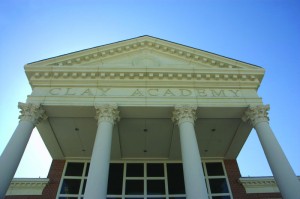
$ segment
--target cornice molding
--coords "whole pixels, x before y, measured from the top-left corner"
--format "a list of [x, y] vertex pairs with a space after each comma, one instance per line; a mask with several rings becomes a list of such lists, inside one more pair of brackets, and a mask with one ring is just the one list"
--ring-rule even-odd
[[257, 74], [245, 74], [224, 72], [220, 73], [216, 72], [194, 72], [196, 71], [188, 72], [175, 72], [159, 71], [159, 70], [151, 72], [147, 71], [124, 71], [120, 70], [118, 71], [74, 71], [64, 72], [54, 71], [27, 73], [30, 83], [32, 87], [55, 86], [85, 86], [83, 85], [92, 86], [97, 86], [101, 81], [101, 85], [107, 84], [109, 79], [109, 85], [114, 86], [122, 85], [143, 86], [147, 80], [148, 81], [147, 85], [151, 87], [151, 84], [155, 85], [159, 82], [164, 81], [164, 85], [175, 85], [177, 86], [180, 81], [182, 85], [192, 86], [194, 87], [201, 84], [201, 86], [208, 85], [212, 87], [216, 86], [220, 87], [245, 88], [258, 89], [263, 75]]
[[244, 178], [240, 178], [239, 181], [244, 187], [247, 186], [261, 186], [272, 185], [276, 185], [277, 187], [275, 179], [272, 177], [252, 177], [246, 178], [248, 177], [242, 177]]
[[[278, 193], [280, 192], [274, 177], [242, 177], [240, 178], [239, 179], [239, 183], [242, 184], [246, 191], [246, 193]], [[300, 181], [300, 177], [298, 176], [297, 176], [299, 181]]]
[[14, 178], [11, 183], [7, 192], [6, 195], [41, 195], [45, 186], [49, 183], [49, 179], [45, 178]]
[[32, 63], [26, 65], [26, 67], [33, 66], [45, 65], [56, 66], [70, 66], [92, 62], [109, 58], [127, 53], [146, 49], [173, 56], [186, 60], [193, 63], [204, 64], [209, 65], [216, 68], [225, 69], [238, 69], [249, 68], [249, 67], [254, 69], [263, 70], [257, 66], [245, 63], [201, 50], [186, 46], [155, 38], [147, 36], [141, 37], [115, 43], [97, 47], [80, 51], [44, 60]]
[[166, 79], [170, 80], [174, 79], [179, 80], [183, 79], [194, 80], [216, 80], [251, 81], [259, 81], [261, 78], [259, 74], [243, 74], [231, 72], [224, 73], [212, 72], [198, 72], [194, 71], [192, 72], [160, 72], [158, 68], [158, 72], [138, 71], [134, 72], [124, 71], [100, 71], [102, 72], [96, 71], [36, 71], [30, 76], [30, 80], [63, 79], [67, 80], [70, 79], [130, 79]]

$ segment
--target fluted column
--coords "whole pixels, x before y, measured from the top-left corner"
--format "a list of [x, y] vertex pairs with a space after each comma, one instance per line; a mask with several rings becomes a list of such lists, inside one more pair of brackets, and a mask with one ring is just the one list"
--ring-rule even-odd
[[265, 154], [275, 179], [281, 193], [284, 199], [300, 199], [300, 183], [296, 176], [285, 155], [269, 125], [268, 110], [270, 109], [269, 105], [260, 105], [258, 106], [250, 106], [246, 111], [243, 117], [242, 116], [243, 121], [249, 122], [255, 129], [257, 133]]
[[102, 199], [106, 199], [107, 192], [107, 188], [109, 169], [110, 158], [111, 148], [112, 135], [114, 123], [119, 120], [119, 112], [116, 105], [104, 105], [95, 108], [97, 113], [96, 118], [98, 121], [98, 127], [92, 153], [90, 165], [86, 187], [85, 192], [85, 199], [96, 199], [94, 198]]
[[179, 127], [182, 156], [184, 176], [185, 186], [186, 191], [187, 199], [207, 199], [208, 197], [206, 185], [202, 167], [201, 159], [194, 127], [194, 122], [196, 119], [196, 107], [184, 105], [182, 106], [176, 106], [173, 112], [173, 116], [172, 120], [177, 123]]
[[30, 137], [33, 129], [40, 121], [47, 118], [45, 111], [41, 108], [39, 104], [23, 103], [19, 103], [18, 106], [20, 110], [20, 115], [19, 117], [20, 121], [12, 136], [4, 150], [0, 158], [0, 199], [4, 198], [7, 191], [17, 169]]

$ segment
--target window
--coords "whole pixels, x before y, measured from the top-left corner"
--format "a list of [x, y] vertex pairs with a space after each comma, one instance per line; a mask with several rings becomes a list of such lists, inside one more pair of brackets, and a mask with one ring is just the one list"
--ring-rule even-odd
[[88, 170], [88, 163], [86, 162], [67, 162], [65, 167], [64, 174], [62, 178], [60, 187], [59, 192], [59, 199], [72, 198], [78, 198], [78, 196], [82, 196], [84, 192], [87, 176], [86, 170]]
[[232, 198], [229, 187], [227, 178], [225, 174], [224, 168], [222, 162], [206, 162], [202, 165], [204, 165], [204, 170], [209, 196], [213, 199], [219, 199], [217, 198], [224, 199], [230, 199]]
[[172, 194], [185, 194], [185, 189], [183, 171], [182, 164], [180, 163], [174, 163], [172, 164], [167, 164], [167, 168], [168, 184], [169, 193]]
[[[110, 164], [107, 194], [108, 199], [160, 199], [186, 199], [185, 194], [184, 177], [182, 163], [178, 162], [114, 162]], [[69, 198], [83, 199], [88, 174], [89, 166], [88, 161], [74, 162], [68, 161], [65, 166], [65, 168], [57, 197], [58, 199]], [[207, 162], [203, 161], [203, 168], [209, 196], [210, 199], [230, 199], [232, 198], [223, 164], [221, 161], [217, 162]]]

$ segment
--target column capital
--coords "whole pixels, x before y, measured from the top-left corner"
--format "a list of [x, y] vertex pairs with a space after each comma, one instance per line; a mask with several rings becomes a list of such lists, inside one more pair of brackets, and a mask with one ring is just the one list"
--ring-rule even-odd
[[176, 105], [174, 109], [173, 114], [172, 121], [177, 123], [178, 125], [183, 122], [189, 122], [193, 124], [195, 123], [193, 122], [197, 119], [196, 115], [196, 111], [197, 107], [196, 106], [188, 105]]
[[20, 108], [20, 115], [19, 117], [20, 121], [29, 121], [36, 125], [43, 120], [47, 119], [47, 115], [45, 114], [45, 110], [43, 110], [40, 104], [26, 103], [19, 102], [18, 105], [19, 110]]
[[270, 106], [268, 105], [258, 105], [256, 106], [249, 106], [242, 117], [242, 120], [245, 122], [249, 122], [253, 127], [257, 124], [261, 122], [267, 122], [269, 121], [268, 112], [270, 110]]
[[119, 113], [117, 105], [107, 104], [103, 105], [95, 106], [96, 112], [96, 117], [94, 117], [98, 120], [98, 124], [103, 121], [106, 121], [111, 123], [114, 124], [115, 122], [120, 120]]

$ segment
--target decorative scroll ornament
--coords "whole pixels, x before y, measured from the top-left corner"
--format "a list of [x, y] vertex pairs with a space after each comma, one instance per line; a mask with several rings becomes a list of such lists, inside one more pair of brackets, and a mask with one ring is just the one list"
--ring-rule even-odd
[[29, 121], [36, 125], [43, 120], [47, 119], [47, 115], [45, 114], [45, 110], [42, 109], [40, 105], [41, 104], [23, 103], [19, 102], [18, 105], [19, 110], [20, 108], [20, 115], [19, 117], [20, 121]]
[[194, 122], [197, 118], [196, 115], [196, 111], [197, 107], [196, 106], [186, 105], [176, 105], [174, 110], [173, 113], [172, 121], [177, 123], [178, 125], [183, 122], [190, 122], [194, 124]]
[[103, 121], [106, 121], [111, 123], [114, 124], [115, 122], [120, 120], [119, 113], [119, 111], [117, 109], [117, 105], [113, 105], [107, 104], [106, 105], [96, 106], [96, 117], [94, 117], [98, 120], [98, 124]]
[[245, 112], [242, 118], [243, 121], [245, 122], [249, 122], [253, 127], [257, 124], [261, 122], [267, 122], [269, 121], [268, 112], [270, 110], [270, 106], [268, 105], [259, 105], [257, 106], [249, 106], [247, 110]]

